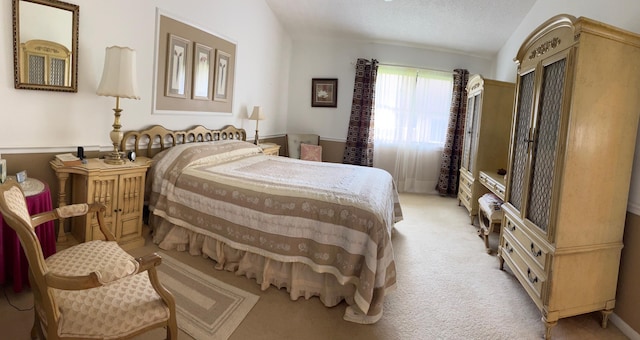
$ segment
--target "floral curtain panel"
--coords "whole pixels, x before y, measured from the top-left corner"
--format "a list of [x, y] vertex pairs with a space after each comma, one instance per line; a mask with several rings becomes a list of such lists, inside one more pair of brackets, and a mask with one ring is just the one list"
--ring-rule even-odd
[[442, 154], [439, 180], [436, 189], [441, 196], [457, 196], [458, 186], [459, 171], [463, 146], [464, 130], [466, 111], [467, 94], [466, 87], [469, 77], [469, 72], [464, 69], [454, 69], [454, 84], [450, 116], [444, 150]]
[[342, 163], [349, 164], [373, 167], [373, 146], [374, 124], [375, 87], [378, 65], [378, 61], [374, 59], [370, 60], [362, 59], [358, 59], [356, 65], [356, 72], [351, 112], [345, 149]]

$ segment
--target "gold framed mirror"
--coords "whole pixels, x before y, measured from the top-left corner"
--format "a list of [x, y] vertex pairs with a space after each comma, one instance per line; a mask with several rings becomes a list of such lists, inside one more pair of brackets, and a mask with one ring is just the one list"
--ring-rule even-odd
[[78, 54], [78, 30], [79, 6], [72, 4], [55, 0], [13, 0], [14, 74], [15, 89], [26, 89], [71, 92], [77, 92]]

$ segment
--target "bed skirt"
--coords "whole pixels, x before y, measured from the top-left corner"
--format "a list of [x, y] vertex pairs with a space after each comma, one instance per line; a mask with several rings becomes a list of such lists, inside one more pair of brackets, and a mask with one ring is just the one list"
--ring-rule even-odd
[[[348, 305], [343, 318], [347, 321], [362, 324], [372, 324], [378, 321], [382, 316], [384, 294], [376, 294], [378, 301], [372, 301], [368, 313], [364, 314], [357, 305], [354, 299], [356, 288], [354, 284], [340, 284], [333, 274], [315, 272], [311, 267], [303, 263], [294, 263], [278, 261], [248, 251], [237, 249], [212, 237], [200, 234], [169, 222], [158, 216], [151, 215], [149, 220], [153, 230], [153, 242], [164, 250], [188, 251], [192, 255], [197, 255], [209, 258], [216, 262], [215, 269], [233, 272], [239, 276], [245, 276], [250, 279], [255, 279], [263, 291], [268, 289], [271, 284], [279, 289], [286, 288], [291, 300], [296, 300], [303, 296], [306, 300], [316, 295], [326, 307], [333, 307], [339, 304], [344, 300]], [[385, 293], [391, 291], [395, 286], [386, 289]]]

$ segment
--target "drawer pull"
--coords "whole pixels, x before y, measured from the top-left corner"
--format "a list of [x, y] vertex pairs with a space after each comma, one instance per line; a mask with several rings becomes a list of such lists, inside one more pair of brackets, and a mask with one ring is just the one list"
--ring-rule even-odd
[[513, 232], [514, 231], [516, 230], [516, 226], [511, 224], [510, 222], [507, 222], [507, 229]]
[[542, 253], [540, 249], [538, 249], [537, 253], [535, 250], [535, 246], [533, 242], [531, 242], [531, 253], [532, 253], [534, 257], [538, 257], [542, 255]]
[[506, 249], [508, 253], [513, 253], [514, 249], [514, 248], [510, 246], [508, 242], [505, 242], [505, 249]]
[[532, 279], [532, 274], [530, 268], [528, 268], [527, 272], [528, 280], [533, 284], [534, 284], [538, 282], [538, 277], [536, 276], [535, 275]]

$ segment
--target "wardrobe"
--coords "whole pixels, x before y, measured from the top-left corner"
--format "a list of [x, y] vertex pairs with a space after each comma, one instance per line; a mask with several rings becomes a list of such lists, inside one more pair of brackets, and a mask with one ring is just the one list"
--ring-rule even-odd
[[495, 173], [500, 169], [506, 169], [508, 156], [509, 142], [515, 87], [514, 83], [505, 82], [488, 79], [476, 74], [470, 77], [466, 87], [467, 93], [467, 106], [465, 120], [465, 133], [463, 145], [459, 182], [458, 201], [469, 211], [470, 221], [472, 225], [479, 210], [478, 198], [490, 191], [480, 183], [480, 171]]
[[640, 101], [640, 36], [588, 18], [558, 15], [545, 22], [526, 38], [516, 55], [517, 73], [515, 112], [512, 125], [503, 220], [498, 254], [501, 268], [508, 266], [540, 310], [545, 327], [545, 338], [550, 339], [552, 326], [561, 318], [597, 311], [602, 311], [602, 327], [606, 327], [608, 318], [615, 306], [616, 288], [637, 130]]

